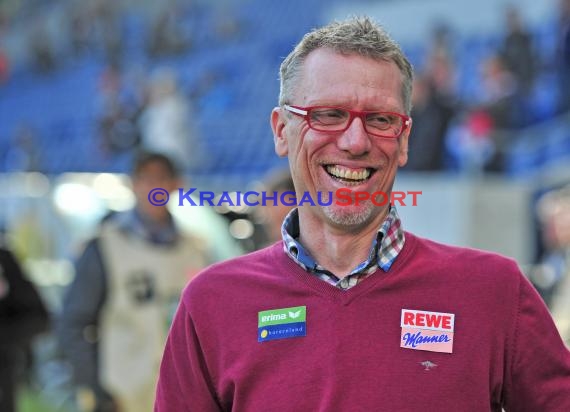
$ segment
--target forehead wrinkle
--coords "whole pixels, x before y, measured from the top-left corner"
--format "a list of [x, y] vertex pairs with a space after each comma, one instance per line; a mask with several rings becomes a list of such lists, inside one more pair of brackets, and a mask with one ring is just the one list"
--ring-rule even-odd
[[[359, 107], [360, 97], [356, 94], [354, 95], [344, 97], [337, 95], [330, 97], [325, 96], [306, 100], [306, 95], [303, 104], [307, 106], [324, 106], [341, 107], [352, 110], [375, 111], [387, 111], [396, 112], [401, 111], [397, 103], [393, 101], [390, 97], [382, 95], [377, 95], [372, 99], [375, 103], [363, 105], [363, 107]], [[366, 97], [362, 100], [368, 100]]]
[[[321, 68], [323, 62], [318, 60], [316, 67], [314, 62], [319, 52], [313, 52], [305, 61], [300, 73], [297, 91], [302, 93], [302, 104], [306, 106], [326, 105], [365, 110], [402, 111], [403, 103], [399, 86], [402, 82], [402, 77], [397, 68], [392, 62], [388, 62], [364, 59], [357, 63], [365, 62], [368, 64], [359, 64], [350, 67], [353, 73], [357, 70], [356, 75], [345, 81], [342, 71], [328, 70], [328, 67]], [[384, 67], [378, 67], [372, 70], [368, 63], [383, 64]], [[320, 76], [315, 76], [313, 70], [319, 70]], [[341, 56], [349, 58], [361, 58], [361, 56]], [[351, 88], [350, 82], [355, 83]], [[333, 53], [333, 57], [339, 56]]]

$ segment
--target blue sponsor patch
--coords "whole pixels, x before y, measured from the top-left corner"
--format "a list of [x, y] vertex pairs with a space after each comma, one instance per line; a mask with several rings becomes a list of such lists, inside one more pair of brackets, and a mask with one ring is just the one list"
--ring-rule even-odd
[[283, 324], [271, 325], [263, 326], [258, 328], [258, 341], [263, 342], [272, 340], [277, 339], [306, 336], [306, 322], [294, 322], [296, 323]]

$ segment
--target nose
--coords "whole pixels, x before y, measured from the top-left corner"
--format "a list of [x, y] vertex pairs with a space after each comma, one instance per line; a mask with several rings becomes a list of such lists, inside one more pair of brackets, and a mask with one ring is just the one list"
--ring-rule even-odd
[[358, 117], [354, 117], [349, 125], [348, 129], [343, 132], [342, 133], [337, 140], [337, 145], [341, 150], [346, 151], [355, 156], [359, 156], [368, 152], [371, 147], [371, 140], [369, 134], [366, 132], [362, 118]]

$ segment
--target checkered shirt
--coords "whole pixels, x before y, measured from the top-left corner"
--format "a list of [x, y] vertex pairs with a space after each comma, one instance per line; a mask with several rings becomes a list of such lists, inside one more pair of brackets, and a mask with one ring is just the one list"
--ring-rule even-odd
[[405, 244], [405, 237], [396, 208], [392, 206], [387, 216], [380, 227], [370, 249], [367, 259], [359, 264], [344, 278], [340, 278], [317, 263], [309, 254], [297, 239], [300, 235], [298, 209], [293, 209], [286, 217], [282, 226], [282, 235], [284, 243], [284, 249], [290, 258], [304, 269], [330, 284], [344, 290], [351, 288], [373, 273], [379, 268], [386, 272], [388, 271]]

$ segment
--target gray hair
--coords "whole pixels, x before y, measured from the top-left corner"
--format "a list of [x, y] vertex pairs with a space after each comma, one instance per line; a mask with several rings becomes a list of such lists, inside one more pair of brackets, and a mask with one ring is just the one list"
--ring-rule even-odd
[[306, 57], [313, 51], [320, 48], [327, 48], [342, 54], [354, 54], [378, 60], [394, 62], [402, 74], [402, 97], [406, 113], [410, 115], [413, 74], [412, 66], [403, 53], [400, 47], [387, 33], [382, 27], [367, 17], [356, 17], [340, 22], [335, 22], [307, 33], [282, 63], [280, 69], [280, 92], [279, 105], [290, 103], [294, 85]]

